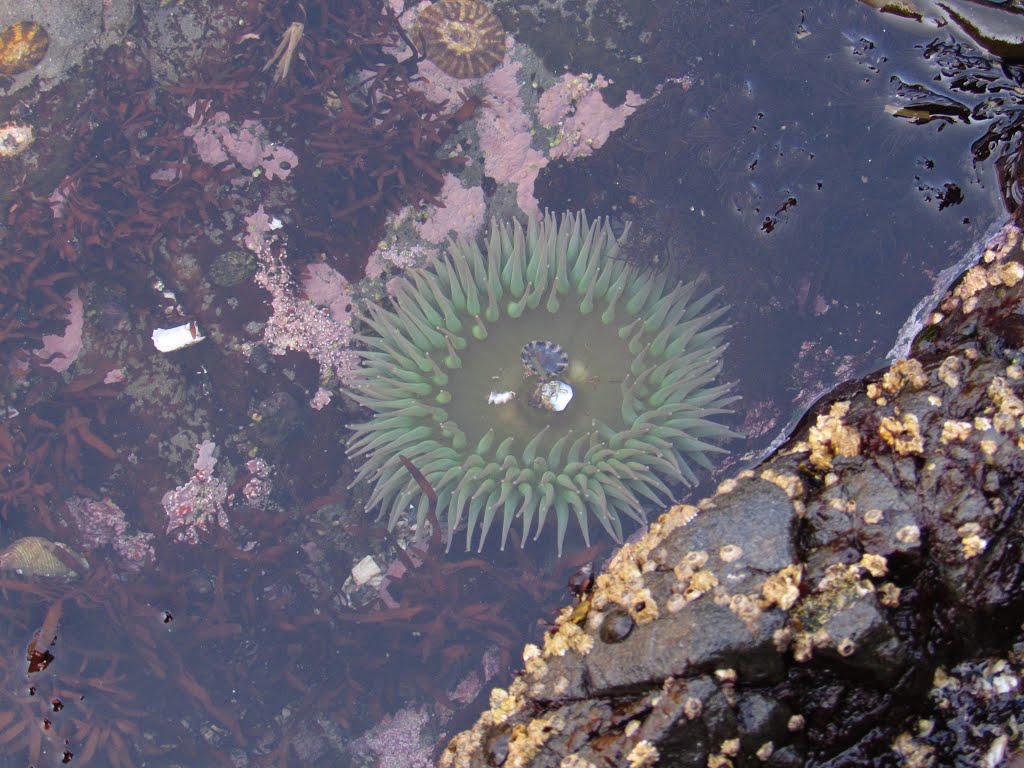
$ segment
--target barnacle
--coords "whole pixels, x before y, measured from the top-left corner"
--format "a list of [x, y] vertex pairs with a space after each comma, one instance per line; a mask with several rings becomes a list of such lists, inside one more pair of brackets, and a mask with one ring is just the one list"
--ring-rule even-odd
[[490, 9], [478, 0], [440, 0], [422, 11], [417, 18], [412, 38], [421, 48], [420, 53], [446, 73], [457, 78], [471, 78], [485, 75], [501, 64], [505, 54], [505, 34], [498, 19]]
[[15, 75], [30, 69], [39, 63], [45, 55], [48, 47], [49, 39], [45, 30], [40, 24], [30, 21], [22, 21], [7, 27], [0, 31], [0, 74]]
[[27, 149], [34, 141], [34, 132], [32, 126], [27, 124], [14, 122], [5, 122], [0, 125], [0, 158], [13, 157]]
[[[541, 221], [493, 227], [485, 254], [471, 241], [454, 244], [448, 257], [429, 269], [412, 271], [396, 284], [394, 309], [370, 305], [361, 367], [352, 383], [354, 399], [375, 413], [368, 422], [353, 425], [348, 455], [361, 463], [356, 480], [374, 484], [366, 507], [381, 509], [391, 527], [415, 504], [421, 532], [429, 507], [419, 484], [402, 466], [405, 455], [436, 491], [438, 514], [446, 516], [449, 547], [456, 528], [466, 520], [467, 550], [479, 530], [480, 547], [495, 518], [502, 521], [502, 546], [515, 519], [520, 521], [523, 541], [535, 526], [538, 536], [549, 513], [556, 517], [560, 552], [570, 518], [589, 542], [588, 516], [593, 515], [613, 539], [622, 540], [621, 513], [642, 522], [645, 499], [660, 504], [673, 495], [668, 483], [697, 484], [692, 465], [709, 467], [708, 452], [723, 451], [715, 443], [734, 434], [713, 420], [733, 401], [728, 384], [715, 384], [722, 364], [724, 326], [716, 323], [726, 308], [709, 308], [715, 294], [700, 295], [695, 284], [666, 285], [662, 275], [640, 272], [622, 257], [608, 222], [588, 223], [584, 215], [565, 215], [560, 222], [551, 213]], [[537, 383], [572, 385], [572, 399], [550, 398], [561, 410], [534, 406]], [[539, 378], [560, 367], [556, 347], [569, 359], [558, 380]], [[555, 361], [538, 360], [537, 345], [554, 354]], [[531, 365], [523, 366], [524, 345]]]

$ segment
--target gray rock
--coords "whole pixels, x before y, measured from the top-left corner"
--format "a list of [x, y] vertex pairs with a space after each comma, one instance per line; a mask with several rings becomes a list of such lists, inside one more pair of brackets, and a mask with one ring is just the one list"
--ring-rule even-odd
[[[621, 548], [578, 606], [561, 614], [543, 649], [527, 646], [524, 670], [508, 689], [492, 692], [491, 707], [472, 729], [455, 737], [441, 758], [441, 766], [512, 765], [767, 766], [897, 764], [931, 765], [954, 740], [922, 729], [930, 699], [948, 702], [953, 683], [942, 683], [941, 663], [1017, 639], [1024, 614], [1020, 553], [1024, 515], [1024, 326], [1015, 310], [1024, 305], [1021, 230], [1010, 224], [942, 300], [939, 313], [918, 337], [913, 356], [818, 404], [787, 444], [755, 470], [743, 471], [695, 507], [680, 505], [667, 510], [644, 537]], [[983, 662], [1009, 696], [1019, 680], [1001, 660]], [[971, 753], [999, 756], [1009, 749], [1012, 727]], [[1014, 715], [986, 703], [988, 720]], [[503, 746], [500, 756], [485, 747], [499, 736]]]

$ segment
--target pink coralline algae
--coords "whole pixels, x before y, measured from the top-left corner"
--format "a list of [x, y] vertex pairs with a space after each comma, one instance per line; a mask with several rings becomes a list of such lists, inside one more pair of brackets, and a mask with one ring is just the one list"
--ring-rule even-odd
[[136, 572], [155, 561], [155, 554], [151, 543], [155, 534], [143, 532], [128, 534], [128, 523], [122, 510], [109, 499], [98, 500], [75, 496], [66, 500], [67, 521], [77, 533], [81, 547], [85, 550], [93, 550], [110, 545], [118, 555], [125, 570], [131, 572]]
[[545, 127], [560, 126], [559, 134], [552, 140], [548, 155], [552, 159], [564, 158], [571, 159], [589, 155], [605, 143], [612, 132], [622, 127], [629, 115], [644, 103], [644, 99], [632, 91], [627, 91], [626, 102], [614, 108], [607, 105], [599, 92], [610, 83], [603, 76], [594, 77], [588, 74], [576, 75], [566, 73], [553, 88], [549, 88], [540, 99], [538, 118]]
[[246, 483], [242, 490], [242, 495], [248, 505], [259, 509], [264, 509], [268, 506], [273, 488], [270, 478], [272, 469], [264, 459], [258, 457], [246, 462], [246, 468], [252, 476]]
[[213, 468], [217, 461], [214, 455], [216, 447], [212, 441], [207, 440], [197, 446], [198, 456], [194, 465], [195, 473], [186, 484], [164, 494], [162, 504], [168, 519], [167, 534], [175, 532], [176, 541], [194, 544], [215, 525], [228, 531], [229, 523], [225, 506], [229, 489], [225, 482], [213, 476]]
[[474, 238], [484, 223], [486, 206], [482, 188], [478, 186], [466, 188], [453, 174], [445, 174], [441, 195], [442, 207], [434, 208], [424, 222], [417, 224], [418, 234], [427, 242], [438, 244], [442, 242], [453, 232], [458, 236], [470, 240]]
[[228, 113], [221, 111], [211, 113], [209, 102], [195, 102], [187, 109], [193, 123], [184, 131], [186, 136], [192, 138], [201, 159], [211, 165], [220, 165], [232, 160], [247, 171], [260, 169], [270, 178], [285, 178], [298, 163], [297, 155], [285, 147], [277, 145], [271, 141], [266, 130], [258, 121], [247, 119], [239, 124], [232, 121]]
[[539, 208], [533, 192], [538, 172], [551, 160], [562, 158], [571, 159], [588, 155], [605, 143], [612, 132], [622, 127], [627, 117], [645, 101], [637, 94], [628, 90], [626, 102], [614, 109], [605, 103], [600, 92], [610, 82], [601, 76], [566, 74], [540, 98], [536, 123], [541, 127], [558, 131], [549, 141], [546, 153], [533, 147], [535, 128], [534, 119], [527, 113], [519, 90], [521, 86], [518, 76], [521, 63], [508, 57], [505, 64], [482, 79], [488, 94], [477, 123], [477, 131], [484, 158], [485, 173], [499, 183], [515, 183], [517, 187], [517, 203], [522, 210], [531, 215], [539, 215]]
[[486, 650], [481, 658], [479, 669], [471, 670], [448, 694], [452, 702], [462, 705], [468, 705], [476, 699], [484, 685], [491, 682], [497, 675], [503, 672], [501, 661], [501, 651], [497, 645], [491, 644]]
[[431, 757], [434, 745], [423, 737], [430, 718], [426, 708], [415, 709], [407, 708], [385, 718], [353, 743], [352, 747], [355, 754], [365, 756], [369, 753], [377, 757], [376, 768], [427, 768], [433, 764]]
[[330, 390], [321, 386], [319, 387], [310, 400], [310, 407], [316, 410], [320, 410], [330, 404], [333, 395]]
[[566, 74], [540, 98], [536, 122], [543, 128], [558, 130], [549, 141], [546, 154], [533, 146], [536, 129], [533, 118], [527, 113], [519, 90], [521, 86], [518, 76], [521, 63], [506, 57], [506, 63], [482, 79], [488, 94], [477, 123], [477, 131], [484, 158], [484, 172], [498, 183], [513, 183], [517, 185], [517, 203], [522, 210], [531, 215], [539, 215], [539, 208], [533, 192], [536, 179], [541, 169], [553, 159], [572, 159], [590, 154], [605, 143], [612, 132], [622, 127], [627, 117], [645, 101], [637, 94], [628, 90], [626, 103], [614, 108], [605, 103], [600, 92], [610, 82], [601, 76]]
[[377, 586], [377, 594], [384, 608], [391, 609], [397, 609], [400, 605], [389, 592], [390, 584], [401, 579], [408, 569], [404, 562], [410, 562], [413, 566], [418, 568], [423, 561], [421, 556], [427, 547], [423, 544], [414, 543], [405, 550], [405, 557], [396, 559], [391, 562]]
[[58, 372], [65, 372], [77, 358], [81, 352], [83, 343], [84, 305], [77, 288], [73, 288], [67, 295], [68, 307], [68, 324], [61, 335], [46, 335], [42, 336], [43, 346], [33, 351], [35, 355], [45, 359], [42, 365], [49, 367]]
[[403, 270], [415, 266], [421, 266], [426, 264], [437, 255], [436, 250], [417, 245], [404, 247], [397, 244], [382, 242], [369, 258], [365, 270], [366, 277], [373, 279], [380, 277], [388, 268], [389, 264]]
[[308, 267], [302, 284], [307, 297], [300, 296], [284, 253], [275, 254], [265, 237], [247, 239], [247, 243], [254, 242], [258, 265], [255, 281], [270, 293], [272, 312], [264, 330], [264, 340], [273, 354], [279, 355], [291, 351], [305, 352], [319, 364], [321, 383], [336, 379], [344, 382], [359, 365], [359, 356], [350, 349], [353, 332], [351, 324], [351, 302], [348, 282], [328, 265], [316, 263]]
[[305, 267], [301, 285], [306, 297], [316, 305], [327, 308], [332, 319], [339, 324], [349, 324], [351, 320], [351, 301], [350, 286], [345, 277], [324, 262], [314, 262]]
[[279, 229], [283, 226], [281, 221], [269, 215], [261, 204], [254, 213], [244, 218], [246, 225], [246, 232], [241, 238], [244, 245], [251, 250], [255, 251], [261, 247], [270, 247], [271, 231]]
[[520, 62], [506, 58], [505, 63], [483, 79], [489, 95], [485, 102], [477, 122], [477, 131], [484, 158], [484, 172], [498, 183], [514, 183], [517, 187], [517, 203], [524, 212], [532, 216], [540, 216], [539, 206], [533, 193], [536, 177], [549, 160], [532, 145], [532, 122], [525, 110], [524, 102], [519, 94], [518, 72], [521, 67]]
[[[483, 91], [483, 103], [477, 114], [476, 130], [486, 175], [500, 184], [515, 184], [518, 206], [528, 215], [539, 216], [539, 205], [533, 193], [539, 171], [553, 159], [572, 159], [588, 155], [605, 143], [612, 132], [622, 127], [627, 117], [645, 101], [637, 94], [629, 90], [625, 104], [612, 108], [603, 99], [599, 92], [610, 84], [603, 76], [565, 74], [543, 93], [536, 114], [528, 110], [520, 90], [525, 84], [518, 80], [524, 57], [517, 54], [515, 41], [510, 35], [506, 40], [506, 54], [501, 67], [479, 79], [452, 78], [429, 61], [417, 61], [417, 77], [411, 85], [436, 103], [445, 103], [449, 112], [456, 110], [464, 90]], [[445, 200], [445, 209], [440, 213], [434, 211], [420, 230], [420, 237], [439, 244], [447, 233], [440, 228], [457, 219], [452, 210], [459, 207]], [[417, 14], [430, 3], [423, 2], [400, 13], [402, 25], [407, 29], [413, 28]], [[409, 56], [412, 52], [400, 45], [391, 51], [397, 56]], [[475, 210], [476, 199], [461, 202], [471, 202]]]

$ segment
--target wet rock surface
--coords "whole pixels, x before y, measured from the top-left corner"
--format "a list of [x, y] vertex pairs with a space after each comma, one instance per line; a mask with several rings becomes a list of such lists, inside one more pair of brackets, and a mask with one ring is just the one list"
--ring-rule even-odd
[[564, 610], [541, 648], [526, 646], [523, 669], [508, 689], [492, 691], [490, 708], [471, 730], [456, 736], [441, 757], [441, 766], [648, 766], [948, 765], [953, 763], [998, 765], [1018, 749], [1017, 710], [1024, 596], [1021, 591], [1024, 482], [1024, 274], [1019, 229], [1009, 224], [950, 291], [914, 344], [913, 356], [825, 398], [807, 415], [791, 440], [758, 468], [741, 472], [696, 506], [676, 505], [653, 524], [645, 538], [621, 548], [589, 593]]
[[65, 79], [92, 49], [102, 50], [121, 41], [134, 18], [135, 4], [126, 0], [11, 0], [0, 5], [0, 28], [25, 20], [35, 21], [43, 26], [49, 37], [47, 54], [39, 65], [11, 77], [0, 78], [0, 98], [34, 84], [34, 89], [46, 90]]

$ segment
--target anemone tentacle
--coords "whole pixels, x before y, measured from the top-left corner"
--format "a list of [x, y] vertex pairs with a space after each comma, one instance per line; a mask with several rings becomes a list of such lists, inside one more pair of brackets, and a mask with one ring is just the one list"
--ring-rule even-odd
[[[378, 509], [391, 527], [412, 509], [422, 532], [428, 508], [416, 479], [403, 469], [400, 453], [411, 460], [437, 493], [439, 517], [446, 523], [449, 548], [460, 525], [466, 525], [466, 547], [482, 547], [489, 530], [500, 520], [502, 548], [517, 520], [522, 541], [539, 536], [549, 515], [555, 517], [559, 552], [572, 519], [589, 545], [591, 513], [610, 537], [622, 541], [622, 515], [642, 522], [647, 502], [661, 504], [672, 498], [672, 485], [694, 486], [698, 469], [712, 465], [707, 455], [725, 450], [718, 444], [737, 436], [714, 418], [731, 412], [731, 385], [719, 383], [727, 326], [719, 323], [727, 308], [716, 304], [717, 291], [701, 294], [695, 282], [665, 286], [659, 275], [641, 272], [621, 257], [619, 242], [606, 221], [589, 222], [583, 213], [531, 220], [525, 229], [517, 223], [493, 226], [483, 251], [473, 242], [452, 243], [446, 256], [430, 268], [411, 270], [394, 291], [394, 308], [370, 307], [364, 321], [362, 365], [351, 386], [355, 401], [375, 413], [367, 422], [353, 425], [347, 453], [358, 463], [354, 483], [373, 485], [366, 506]], [[535, 356], [537, 349], [554, 349], [568, 364], [551, 374]], [[552, 406], [551, 392], [569, 393], [569, 399]]]

